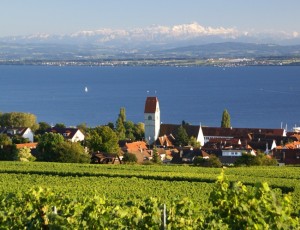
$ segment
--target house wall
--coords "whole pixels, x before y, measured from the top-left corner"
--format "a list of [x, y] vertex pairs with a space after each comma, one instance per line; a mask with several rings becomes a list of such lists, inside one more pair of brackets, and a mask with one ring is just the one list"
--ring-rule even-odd
[[84, 134], [79, 130], [78, 130], [74, 136], [71, 141], [74, 142], [83, 141], [85, 138]]
[[24, 138], [28, 138], [30, 142], [33, 142], [34, 140], [34, 135], [31, 129], [29, 127], [24, 133], [22, 136]]

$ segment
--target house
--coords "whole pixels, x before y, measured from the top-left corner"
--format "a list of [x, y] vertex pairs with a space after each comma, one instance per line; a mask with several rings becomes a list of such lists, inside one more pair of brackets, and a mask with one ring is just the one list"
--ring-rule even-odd
[[138, 164], [139, 163], [143, 163], [143, 162], [152, 158], [151, 151], [149, 151], [147, 147], [147, 143], [143, 141], [137, 141], [133, 142], [130, 141], [126, 142], [119, 144], [122, 151], [122, 152], [127, 153], [131, 153], [135, 155], [136, 155]]
[[45, 132], [49, 132], [61, 134], [66, 140], [73, 142], [83, 141], [85, 138], [84, 134], [77, 128], [59, 128], [53, 127], [49, 129]]
[[98, 152], [93, 153], [91, 157], [91, 163], [94, 164], [114, 164], [116, 163], [121, 164], [122, 162], [119, 156], [115, 154], [113, 154], [101, 152], [98, 151]]
[[273, 151], [273, 157], [277, 160], [279, 164], [283, 164], [292, 165], [300, 164], [300, 149], [298, 148], [294, 149], [277, 149]]
[[34, 134], [30, 128], [26, 127], [2, 127], [4, 128], [0, 128], [0, 134], [5, 134], [11, 138], [15, 136], [19, 136], [21, 137], [29, 140], [29, 142], [33, 142], [34, 140]]

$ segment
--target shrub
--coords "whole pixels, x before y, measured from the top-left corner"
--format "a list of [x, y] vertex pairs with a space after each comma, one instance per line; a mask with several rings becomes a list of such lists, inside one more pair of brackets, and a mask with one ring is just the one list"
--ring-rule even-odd
[[135, 154], [131, 153], [125, 153], [123, 156], [123, 162], [126, 163], [137, 163], [137, 158]]
[[207, 167], [211, 167], [218, 168], [222, 167], [222, 163], [220, 162], [219, 158], [214, 155], [209, 155], [211, 156], [207, 159], [199, 156], [197, 157], [195, 157], [194, 162], [193, 160], [194, 165], [198, 166]]

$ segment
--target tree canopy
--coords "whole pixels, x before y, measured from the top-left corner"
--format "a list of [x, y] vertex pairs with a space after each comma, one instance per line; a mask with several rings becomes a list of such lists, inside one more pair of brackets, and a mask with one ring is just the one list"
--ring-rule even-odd
[[188, 145], [189, 141], [189, 138], [187, 133], [184, 127], [184, 126], [181, 125], [177, 130], [175, 141], [175, 145], [178, 146], [184, 146]]
[[221, 125], [222, 128], [229, 128], [231, 127], [230, 116], [226, 108], [223, 112], [222, 116]]
[[35, 115], [34, 114], [19, 112], [11, 112], [9, 113], [5, 113], [0, 116], [0, 126], [5, 127], [28, 127], [32, 129], [34, 132], [38, 127], [38, 125], [36, 121], [37, 120]]
[[41, 136], [38, 143], [37, 148], [39, 154], [38, 155], [38, 160], [43, 161], [57, 161], [58, 156], [56, 151], [56, 147], [60, 144], [64, 142], [64, 138], [61, 134], [53, 133], [49, 132], [51, 133], [46, 133]]
[[100, 151], [110, 153], [118, 153], [119, 151], [118, 138], [116, 134], [110, 127], [106, 126], [99, 126], [90, 130], [90, 131], [87, 136], [86, 141], [89, 148], [93, 151]]

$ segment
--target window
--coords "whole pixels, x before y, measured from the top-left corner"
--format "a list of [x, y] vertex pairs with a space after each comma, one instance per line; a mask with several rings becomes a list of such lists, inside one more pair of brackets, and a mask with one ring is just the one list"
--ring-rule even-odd
[[152, 116], [150, 114], [148, 117], [148, 120], [152, 120]]

